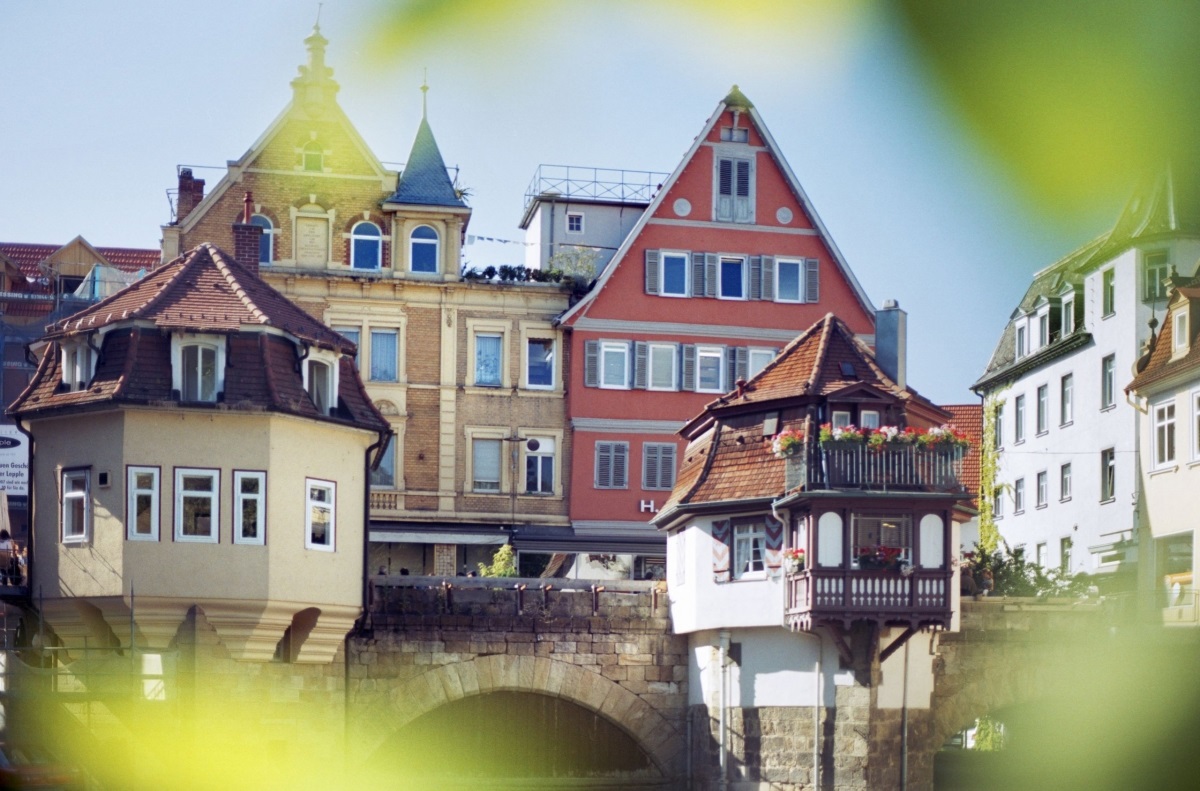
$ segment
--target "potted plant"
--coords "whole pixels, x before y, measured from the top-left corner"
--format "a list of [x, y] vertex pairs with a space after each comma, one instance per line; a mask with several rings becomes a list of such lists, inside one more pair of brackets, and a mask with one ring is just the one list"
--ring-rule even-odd
[[806, 554], [804, 548], [789, 548], [784, 551], [784, 560], [787, 573], [797, 573], [804, 570]]
[[776, 435], [772, 444], [772, 449], [775, 457], [780, 459], [789, 457], [798, 453], [803, 445], [804, 437], [803, 432], [796, 429], [786, 429]]

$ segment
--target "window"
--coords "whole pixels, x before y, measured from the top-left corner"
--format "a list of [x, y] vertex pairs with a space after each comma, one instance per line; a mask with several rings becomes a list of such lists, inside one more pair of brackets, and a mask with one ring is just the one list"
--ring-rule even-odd
[[911, 559], [912, 535], [911, 519], [909, 517], [865, 516], [855, 514], [852, 518], [853, 557], [858, 563], [860, 569], [872, 567], [871, 561], [878, 560], [881, 548], [889, 550], [889, 554], [897, 554], [899, 559]]
[[[526, 474], [525, 493], [530, 494], [551, 495], [555, 493], [555, 439], [547, 437], [539, 437], [525, 441], [525, 470]], [[536, 448], [530, 447], [536, 443]]]
[[379, 467], [370, 472], [370, 486], [374, 488], [391, 489], [395, 487], [395, 435], [388, 439], [388, 445], [381, 456]]
[[1108, 316], [1115, 313], [1115, 270], [1110, 268], [1102, 273], [1102, 316]]
[[748, 368], [747, 373], [749, 378], [753, 377], [763, 370], [775, 357], [777, 353], [772, 349], [760, 349], [750, 348], [748, 356]]
[[627, 473], [628, 442], [596, 442], [595, 449], [595, 488], [608, 489], [623, 489], [628, 487]]
[[1025, 395], [1020, 395], [1015, 397], [1014, 408], [1014, 443], [1020, 443], [1024, 441], [1024, 435]]
[[181, 397], [183, 401], [213, 402], [217, 401], [217, 349], [213, 346], [197, 344], [190, 344], [182, 347], [182, 386]]
[[1073, 422], [1073, 374], [1066, 374], [1061, 378], [1060, 385], [1060, 425], [1066, 426]]
[[749, 223], [754, 221], [752, 189], [752, 164], [750, 160], [721, 157], [716, 157], [716, 189], [715, 212], [717, 221]]
[[1145, 301], [1164, 300], [1167, 294], [1167, 286], [1165, 282], [1170, 273], [1167, 253], [1163, 251], [1146, 254], [1144, 266], [1144, 286], [1143, 297]]
[[351, 266], [356, 269], [369, 269], [374, 270], [381, 268], [382, 252], [382, 234], [379, 227], [373, 223], [364, 221], [356, 223], [351, 230]]
[[1060, 568], [1063, 573], [1070, 573], [1072, 556], [1073, 541], [1071, 537], [1065, 537], [1060, 540]]
[[671, 253], [663, 252], [660, 257], [660, 288], [659, 293], [663, 295], [685, 297], [689, 295], [688, 286], [689, 268], [687, 255], [682, 253]]
[[1037, 388], [1036, 419], [1037, 432], [1040, 436], [1048, 431], [1049, 412], [1048, 397], [1048, 385], [1042, 385]]
[[1065, 501], [1071, 499], [1072, 489], [1072, 467], [1071, 463], [1063, 463], [1060, 468], [1060, 500]]
[[994, 444], [997, 449], [1003, 447], [1004, 436], [1003, 433], [1003, 402], [997, 406], [995, 413]]
[[602, 342], [600, 346], [600, 387], [608, 389], [629, 389], [629, 344], [624, 342]]
[[1014, 513], [1018, 514], [1024, 512], [1025, 502], [1025, 482], [1023, 478], [1015, 480], [1013, 489], [1014, 495]]
[[678, 359], [678, 352], [675, 344], [662, 344], [650, 343], [648, 349], [649, 376], [647, 384], [648, 390], [667, 391], [673, 391], [678, 389], [677, 363]]
[[475, 378], [474, 382], [475, 386], [496, 387], [501, 386], [502, 339], [502, 335], [489, 333], [476, 333], [475, 338]]
[[435, 229], [426, 225], [422, 225], [415, 228], [410, 235], [410, 271], [417, 273], [438, 273], [439, 249], [439, 238]]
[[860, 428], [877, 429], [880, 427], [880, 413], [875, 410], [862, 410], [860, 413]]
[[472, 438], [472, 491], [479, 493], [498, 493], [501, 489], [501, 460], [503, 440], [496, 438], [477, 438]]
[[648, 490], [670, 490], [674, 487], [676, 470], [676, 446], [672, 443], [643, 443], [642, 488]]
[[160, 489], [160, 471], [158, 467], [129, 466], [127, 470], [127, 502], [126, 515], [127, 539], [155, 541], [159, 540], [160, 514], [159, 495]]
[[803, 291], [802, 276], [803, 262], [779, 260], [776, 264], [776, 300], [782, 302], [803, 302]]
[[1061, 333], [1064, 337], [1074, 332], [1075, 328], [1075, 298], [1072, 296], [1063, 300], [1062, 306], [1061, 321], [1062, 329]]
[[335, 551], [335, 519], [336, 483], [314, 479], [306, 479], [306, 539], [305, 548], [310, 549], [328, 551]]
[[1048, 500], [1048, 475], [1046, 471], [1039, 471], [1036, 476], [1036, 507], [1041, 508], [1046, 507]]
[[1100, 498], [1102, 502], [1115, 499], [1115, 449], [1111, 448], [1101, 451], [1100, 466], [1101, 479], [1100, 492]]
[[742, 258], [722, 257], [719, 262], [719, 292], [718, 297], [724, 299], [746, 299], [745, 279], [746, 269], [745, 260]]
[[310, 359], [305, 361], [305, 370], [306, 374], [305, 389], [317, 410], [323, 414], [328, 414], [334, 406], [333, 399], [334, 388], [332, 382], [332, 366], [327, 362]]
[[734, 553], [733, 579], [747, 578], [751, 576], [761, 576], [765, 571], [765, 523], [757, 522], [756, 523], [738, 524], [733, 525]]
[[1004, 503], [1003, 492], [999, 487], [993, 492], [993, 504], [992, 502], [993, 517], [998, 518], [1003, 517], [1003, 507]]
[[261, 545], [265, 543], [265, 524], [266, 472], [234, 471], [233, 476], [234, 498], [234, 524], [233, 543], [238, 544]]
[[313, 140], [305, 144], [302, 150], [302, 170], [309, 172], [323, 172], [324, 168], [323, 160], [324, 152], [322, 147], [317, 141]]
[[584, 218], [582, 213], [567, 213], [566, 218], [566, 230], [570, 233], [583, 233], [584, 229]]
[[712, 347], [698, 346], [696, 350], [697, 356], [697, 392], [724, 393], [722, 373], [725, 354], [723, 347]]
[[1102, 359], [1101, 384], [1101, 409], [1112, 408], [1115, 404], [1115, 355], [1107, 355]]
[[1175, 460], [1175, 403], [1172, 401], [1155, 406], [1153, 414], [1154, 426], [1153, 442], [1154, 446], [1154, 466], [1160, 468], [1173, 464]]
[[206, 469], [176, 468], [175, 473], [175, 540], [182, 542], [203, 542], [216, 543], [218, 539], [219, 515], [219, 471]]
[[1023, 325], [1016, 328], [1016, 340], [1015, 355], [1018, 360], [1026, 354], [1026, 329]]
[[1172, 320], [1172, 355], [1176, 356], [1186, 352], [1189, 346], [1189, 338], [1188, 315], [1185, 303], [1179, 307]]
[[93, 374], [95, 358], [92, 350], [87, 344], [86, 338], [75, 341], [66, 341], [61, 344], [62, 356], [62, 381], [69, 390], [78, 391], [85, 389]]
[[90, 469], [62, 470], [61, 505], [62, 543], [82, 543], [89, 540], [91, 523], [92, 508], [90, 494]]
[[526, 342], [526, 386], [531, 389], [553, 389], [555, 373], [555, 342], [553, 338], [528, 338]]
[[259, 241], [259, 264], [270, 265], [273, 260], [273, 237], [274, 229], [271, 220], [265, 216], [260, 214], [256, 214], [251, 217], [251, 224], [263, 229]]
[[1044, 542], [1036, 544], [1035, 555], [1036, 562], [1041, 568], [1046, 568], [1048, 561], [1048, 545]]
[[1038, 347], [1041, 348], [1049, 345], [1049, 317], [1048, 313], [1042, 313], [1038, 318]]
[[[360, 347], [360, 336], [361, 332], [359, 327], [335, 326], [331, 328], [339, 334], [354, 343], [356, 347]], [[357, 366], [359, 363], [359, 351], [356, 351], [355, 360]]]
[[836, 410], [831, 413], [831, 424], [832, 428], [844, 428], [851, 425], [851, 416], [849, 411]]
[[744, 143], [748, 142], [748, 128], [744, 127], [722, 127], [720, 133], [720, 139], [724, 142], [739, 142]]

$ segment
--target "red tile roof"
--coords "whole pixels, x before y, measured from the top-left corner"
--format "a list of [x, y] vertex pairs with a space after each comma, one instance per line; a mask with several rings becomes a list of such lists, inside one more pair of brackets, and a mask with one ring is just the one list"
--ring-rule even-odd
[[[63, 248], [64, 245], [27, 243], [0, 243], [0, 252], [15, 263], [26, 277], [34, 278], [45, 275], [38, 265]], [[149, 271], [158, 266], [161, 260], [161, 250], [155, 249], [112, 247], [95, 247], [94, 249], [111, 265], [125, 272], [136, 272], [143, 269]]]
[[[962, 482], [969, 492], [978, 492], [979, 488], [983, 433], [983, 413], [981, 404], [964, 404], [960, 405], [945, 405], [941, 407], [952, 414], [951, 424], [965, 433], [970, 444], [969, 450], [963, 462]], [[972, 499], [971, 506], [976, 507], [976, 502]]]
[[1138, 373], [1125, 389], [1131, 391], [1145, 390], [1156, 383], [1189, 370], [1200, 374], [1200, 339], [1194, 318], [1189, 321], [1189, 343], [1187, 352], [1178, 357], [1173, 357], [1173, 320], [1177, 312], [1190, 310], [1191, 301], [1200, 299], [1200, 278], [1178, 285], [1168, 299], [1168, 312], [1154, 340], [1154, 344], [1148, 359], [1138, 361]]

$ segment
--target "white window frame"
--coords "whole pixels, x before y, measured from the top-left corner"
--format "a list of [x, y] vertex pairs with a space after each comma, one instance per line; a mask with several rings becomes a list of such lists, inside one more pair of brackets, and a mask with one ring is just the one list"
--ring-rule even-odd
[[1075, 331], [1075, 308], [1074, 310], [1075, 298], [1073, 295], [1062, 302], [1060, 318], [1061, 330], [1061, 336], [1065, 337]]
[[1062, 376], [1060, 380], [1060, 426], [1067, 426], [1073, 424], [1073, 392], [1074, 386], [1073, 377], [1073, 373], [1067, 373]]
[[[254, 213], [251, 218], [251, 224], [262, 228], [259, 249], [259, 265], [271, 265], [274, 259], [275, 249], [275, 235], [279, 232], [269, 217], [260, 213]], [[265, 243], [267, 257], [263, 259], [263, 249]]]
[[[305, 478], [305, 548], [318, 551], [336, 552], [336, 482], [312, 478]], [[313, 537], [313, 509], [324, 509], [328, 511], [328, 534], [324, 543], [317, 543]], [[312, 496], [313, 489], [321, 489], [329, 492], [328, 501], [315, 500]]]
[[[580, 234], [584, 234], [584, 216], [582, 212], [567, 212], [565, 216], [565, 229], [567, 233]], [[574, 228], [572, 226], [574, 220], [578, 221], [578, 227]]]
[[1072, 495], [1072, 465], [1069, 461], [1060, 466], [1060, 501], [1067, 501], [1071, 499]]
[[[468, 348], [467, 385], [494, 392], [498, 388], [503, 389], [512, 387], [509, 371], [509, 340], [512, 329], [511, 323], [493, 320], [467, 318]], [[477, 339], [481, 336], [500, 336], [499, 379], [498, 384], [480, 383], [478, 376], [478, 344]]]
[[1036, 508], [1045, 508], [1048, 504], [1048, 472], [1044, 470], [1036, 473], [1035, 483], [1036, 489]]
[[312, 399], [312, 391], [310, 384], [315, 384], [312, 363], [320, 363], [326, 366], [326, 384], [329, 403], [324, 410], [320, 410], [314, 397], [313, 402], [324, 415], [328, 415], [337, 408], [339, 395], [338, 386], [340, 377], [338, 355], [332, 351], [310, 347], [303, 363], [302, 371], [303, 387]]
[[765, 521], [749, 521], [740, 523], [735, 521], [732, 527], [733, 557], [733, 579], [742, 580], [763, 579], [766, 575], [766, 531]]
[[[350, 265], [352, 269], [371, 271], [376, 271], [382, 268], [383, 258], [383, 247], [385, 236], [379, 225], [369, 220], [362, 220], [354, 223], [348, 236], [350, 243]], [[359, 261], [358, 252], [358, 241], [370, 241], [375, 243], [374, 260], [363, 263]], [[376, 236], [364, 232], [367, 227], [376, 230]]]
[[[61, 471], [60, 482], [60, 536], [62, 544], [84, 544], [90, 540], [93, 512], [91, 496], [91, 467], [84, 468], [66, 468]], [[68, 524], [75, 521], [69, 509], [77, 499], [82, 503], [79, 516], [83, 524], [68, 533]], [[75, 481], [83, 481], [83, 490], [73, 490], [70, 484]]]
[[1025, 506], [1025, 482], [1024, 478], [1018, 478], [1014, 483], [1013, 494], [1014, 492], [1014, 514], [1020, 514], [1024, 512]]
[[[689, 254], [681, 251], [664, 250], [659, 253], [658, 295], [677, 298], [685, 298], [691, 295], [691, 284], [692, 268]], [[684, 276], [684, 283], [682, 293], [671, 292], [666, 290], [666, 267], [668, 258], [674, 258], [682, 261]]]
[[[716, 346], [698, 346], [696, 348], [696, 382], [695, 392], [706, 393], [723, 393], [727, 391], [725, 380], [726, 368], [726, 355], [724, 347]], [[702, 386], [702, 363], [703, 359], [717, 359], [717, 382], [715, 386], [706, 387]]]
[[1102, 312], [1102, 318], [1106, 318], [1115, 314], [1115, 269], [1110, 267], [1101, 273]]
[[1044, 384], [1037, 387], [1036, 392], [1036, 435], [1040, 436], [1046, 434], [1049, 428], [1049, 405], [1048, 384]]
[[[775, 264], [775, 276], [774, 293], [776, 302], [797, 304], [806, 302], [805, 285], [806, 268], [804, 259], [795, 259], [777, 258]], [[797, 281], [796, 298], [785, 298], [782, 294], [780, 281], [784, 266], [795, 266], [797, 271]]]
[[[534, 390], [556, 390], [558, 350], [557, 338], [551, 333], [547, 336], [535, 334], [525, 334], [523, 345], [525, 356], [523, 368], [524, 388]], [[539, 383], [535, 384], [531, 380], [531, 366], [533, 362], [533, 358], [530, 353], [530, 345], [535, 342], [548, 342], [550, 347], [549, 369], [550, 368], [549, 382], [544, 384]]]
[[1025, 442], [1025, 396], [1022, 394], [1016, 396], [1014, 400], [1014, 444], [1019, 444]]
[[[743, 301], [748, 300], [748, 261], [745, 256], [727, 255], [722, 255], [717, 257], [717, 293], [718, 299], [726, 300]], [[723, 269], [726, 263], [738, 263], [741, 274], [740, 280], [741, 282], [740, 295], [726, 295], [724, 287]]]
[[[508, 494], [511, 490], [509, 463], [504, 452], [510, 443], [504, 442], [511, 434], [510, 429], [494, 426], [469, 426], [464, 429], [465, 445], [464, 453], [465, 471], [463, 489], [464, 494], [485, 496], [499, 494]], [[498, 450], [496, 488], [481, 488], [477, 486], [477, 476], [475, 468], [475, 444], [479, 441], [494, 441]]]
[[[599, 388], [604, 389], [626, 390], [630, 389], [630, 366], [631, 352], [629, 343], [622, 341], [601, 341], [599, 349]], [[618, 383], [610, 383], [607, 378], [607, 371], [606, 358], [610, 353], [622, 356], [624, 360], [622, 380]]]
[[[776, 350], [750, 347], [748, 351], [748, 356], [747, 369], [748, 379], [756, 375], [774, 360], [777, 355]], [[756, 364], [756, 359], [762, 360], [761, 364]], [[765, 356], [765, 360], [761, 359]]]
[[[172, 372], [172, 389], [180, 394], [180, 400], [191, 403], [214, 403], [220, 400], [225, 388], [226, 346], [226, 336], [206, 333], [172, 333], [171, 338]], [[183, 387], [184, 375], [184, 348], [198, 346], [204, 348], [211, 348], [215, 350], [215, 370], [216, 378], [213, 400], [200, 400], [188, 399]]]
[[1189, 316], [1185, 305], [1180, 305], [1173, 316], [1172, 323], [1172, 357], [1178, 357], [1186, 354], [1189, 348]]
[[[677, 345], [672, 343], [649, 343], [647, 347], [647, 389], [653, 391], [679, 391], [679, 353]], [[664, 387], [655, 384], [656, 360], [669, 362], [670, 385]]]
[[831, 414], [830, 424], [832, 428], [843, 428], [852, 425], [852, 421], [851, 412], [844, 410], [833, 410]]
[[[437, 275], [441, 270], [441, 258], [440, 254], [441, 242], [441, 235], [435, 227], [427, 223], [420, 223], [412, 228], [407, 234], [408, 248], [408, 268], [410, 273], [421, 275]], [[417, 245], [432, 246], [434, 250], [434, 269], [430, 271], [419, 271], [414, 268], [415, 258], [413, 254]], [[433, 240], [414, 237], [416, 232], [423, 228], [427, 228], [433, 232], [434, 236]]]
[[[519, 468], [523, 474], [521, 489], [523, 495], [539, 497], [556, 496], [561, 495], [560, 467], [558, 450], [561, 444], [559, 434], [536, 434], [537, 429], [521, 429], [519, 435], [528, 439], [520, 444], [521, 459]], [[537, 477], [539, 484], [544, 484], [542, 460], [550, 458], [550, 485], [548, 491], [544, 491], [542, 486], [532, 491], [528, 486], [530, 460], [538, 459]], [[529, 449], [530, 439], [536, 439], [539, 445], [536, 451]]]
[[[219, 543], [220, 525], [220, 469], [177, 467], [174, 471], [174, 538], [175, 542], [198, 543]], [[209, 533], [205, 535], [197, 534], [187, 535], [184, 531], [184, 498], [208, 499], [210, 507], [210, 518]], [[212, 483], [209, 491], [184, 489], [184, 477], [206, 478]]]
[[61, 341], [61, 380], [68, 389], [74, 391], [85, 390], [94, 375], [96, 356], [85, 337]]
[[[157, 542], [160, 538], [160, 526], [161, 504], [160, 498], [161, 480], [161, 469], [156, 466], [135, 466], [131, 465], [127, 468], [126, 481], [126, 539], [134, 541], [146, 541]], [[148, 533], [138, 533], [137, 528], [137, 501], [140, 496], [150, 496], [150, 528]], [[149, 488], [140, 488], [136, 485], [137, 477], [150, 474], [152, 482]]]
[[1176, 458], [1176, 405], [1173, 397], [1169, 400], [1152, 406], [1152, 417], [1153, 429], [1151, 438], [1153, 447], [1152, 457], [1154, 469], [1160, 469], [1174, 467]]
[[1101, 390], [1100, 405], [1101, 411], [1115, 407], [1116, 388], [1115, 383], [1115, 354], [1110, 354], [1102, 357], [1101, 368]]
[[1023, 318], [1021, 324], [1016, 327], [1015, 350], [1015, 356], [1017, 360], [1027, 355], [1027, 329]]
[[1047, 307], [1037, 314], [1038, 348], [1043, 348], [1049, 345], [1050, 334], [1049, 325], [1049, 308]]
[[[267, 494], [266, 483], [267, 473], [263, 471], [233, 470], [233, 509], [232, 513], [233, 531], [233, 544], [265, 545], [266, 511], [266, 500]], [[244, 535], [243, 513], [244, 505], [248, 501], [257, 502], [255, 535], [250, 537]], [[257, 480], [259, 492], [255, 493], [242, 492], [242, 482], [248, 480]]]
[[878, 429], [880, 427], [881, 413], [877, 410], [860, 410], [860, 428]]
[[1145, 253], [1143, 265], [1143, 301], [1153, 301], [1165, 299], [1170, 289], [1163, 282], [1170, 274], [1169, 254], [1164, 249]]
[[1101, 465], [1100, 498], [1101, 503], [1116, 501], [1115, 448], [1106, 448], [1101, 451], [1100, 456]]
[[[400, 328], [384, 326], [370, 326], [368, 330], [369, 345], [367, 357], [369, 381], [384, 383], [398, 383], [400, 379], [401, 365], [400, 357], [401, 341], [402, 337]], [[391, 335], [395, 337], [395, 357], [392, 361], [393, 367], [393, 373], [390, 378], [383, 376], [376, 376], [375, 361], [375, 345], [376, 335]], [[360, 345], [360, 355], [362, 350]]]

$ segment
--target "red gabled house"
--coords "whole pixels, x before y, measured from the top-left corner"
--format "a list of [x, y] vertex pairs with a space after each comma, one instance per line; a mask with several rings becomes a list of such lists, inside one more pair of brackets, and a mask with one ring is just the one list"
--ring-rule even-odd
[[572, 434], [570, 517], [579, 551], [618, 552], [646, 558], [663, 555], [663, 541], [647, 523], [670, 495], [683, 445], [675, 432], [708, 402], [764, 368], [783, 346], [827, 313], [835, 313], [861, 340], [874, 345], [875, 309], [838, 250], [754, 106], [735, 86], [717, 107], [674, 172], [666, 179], [589, 294], [560, 318], [569, 343], [567, 405]]

